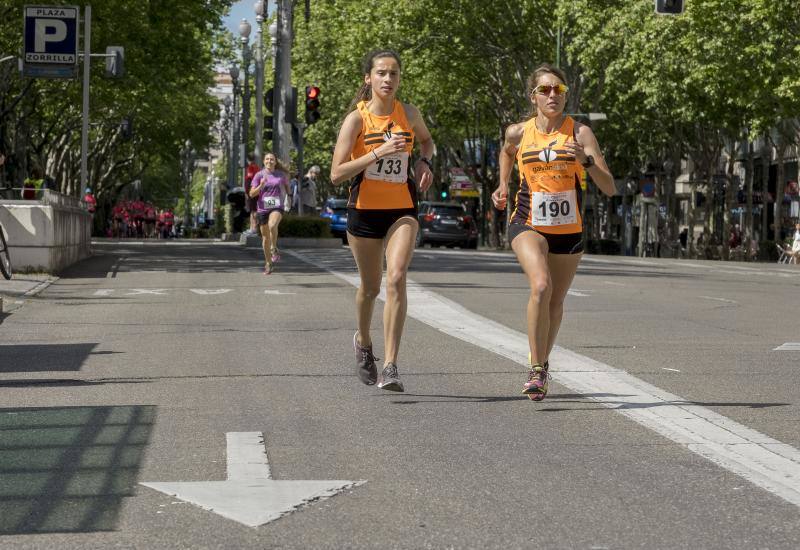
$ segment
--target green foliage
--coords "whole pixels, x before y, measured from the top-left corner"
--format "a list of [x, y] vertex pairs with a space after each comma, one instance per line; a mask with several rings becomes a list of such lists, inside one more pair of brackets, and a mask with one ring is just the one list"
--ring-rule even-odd
[[320, 217], [302, 216], [284, 216], [279, 224], [278, 233], [280, 237], [311, 238], [329, 238], [332, 236], [330, 232], [330, 226], [328, 220]]
[[[203, 150], [210, 141], [209, 129], [218, 116], [217, 101], [206, 92], [213, 82], [213, 52], [216, 44], [222, 44], [221, 16], [230, 6], [232, 0], [204, 0], [201, 10], [193, 0], [167, 0], [159, 2], [130, 2], [123, 0], [107, 0], [92, 6], [92, 52], [104, 52], [107, 45], [124, 46], [126, 73], [122, 79], [105, 79], [103, 60], [92, 60], [90, 107], [91, 123], [89, 157], [90, 183], [100, 201], [112, 201], [132, 181], [142, 179], [146, 196], [161, 202], [177, 194], [176, 179], [164, 165], [175, 165], [181, 146], [188, 138], [196, 150]], [[81, 80], [22, 79], [11, 63], [0, 66], [0, 148], [14, 152], [14, 163], [22, 172], [27, 164], [39, 163], [54, 177], [61, 191], [78, 195], [81, 109]], [[23, 0], [11, 0], [0, 7], [0, 53], [7, 54], [21, 50]], [[132, 118], [134, 130], [133, 140], [126, 141], [121, 134], [120, 122], [125, 117]]]

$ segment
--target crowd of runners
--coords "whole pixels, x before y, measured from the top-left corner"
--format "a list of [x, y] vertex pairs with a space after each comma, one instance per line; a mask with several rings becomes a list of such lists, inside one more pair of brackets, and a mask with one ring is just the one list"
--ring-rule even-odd
[[109, 225], [110, 237], [115, 238], [160, 238], [164, 239], [174, 237], [175, 216], [170, 209], [158, 209], [153, 204], [140, 200], [121, 200], [112, 207], [111, 214], [111, 224]]

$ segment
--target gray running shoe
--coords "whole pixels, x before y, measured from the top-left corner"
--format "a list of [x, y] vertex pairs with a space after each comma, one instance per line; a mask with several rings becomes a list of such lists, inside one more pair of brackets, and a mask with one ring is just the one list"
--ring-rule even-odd
[[374, 385], [377, 380], [377, 370], [375, 362], [377, 359], [373, 354], [371, 345], [368, 347], [362, 347], [358, 342], [358, 330], [353, 336], [353, 345], [356, 357], [357, 373], [360, 380], [367, 385]]
[[393, 363], [388, 363], [383, 369], [378, 379], [377, 386], [378, 388], [390, 391], [404, 392], [404, 387], [399, 377], [397, 366]]

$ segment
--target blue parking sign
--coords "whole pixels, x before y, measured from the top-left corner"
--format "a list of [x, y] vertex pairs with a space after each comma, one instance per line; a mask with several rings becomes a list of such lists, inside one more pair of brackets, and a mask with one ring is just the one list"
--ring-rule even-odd
[[75, 6], [24, 6], [24, 75], [29, 76], [62, 77], [75, 75], [78, 59], [78, 30], [79, 8]]

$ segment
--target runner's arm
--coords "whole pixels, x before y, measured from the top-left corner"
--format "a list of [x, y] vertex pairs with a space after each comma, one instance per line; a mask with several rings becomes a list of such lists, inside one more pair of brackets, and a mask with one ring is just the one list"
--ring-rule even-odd
[[616, 187], [614, 183], [614, 179], [605, 161], [596, 138], [591, 128], [583, 124], [579, 124], [576, 130], [577, 145], [574, 145], [568, 141], [565, 147], [574, 149], [575, 154], [577, 159], [581, 164], [585, 163], [589, 155], [593, 156], [594, 163], [586, 169], [593, 182], [606, 196], [613, 196], [616, 191]]
[[523, 135], [524, 127], [524, 123], [519, 123], [509, 126], [506, 131], [504, 142], [499, 155], [499, 181], [498, 186], [492, 195], [492, 200], [496, 209], [504, 209], [508, 198], [509, 182], [516, 157], [518, 147], [521, 142]]
[[[434, 142], [421, 114], [417, 107], [409, 104], [406, 111], [417, 141], [420, 147], [420, 152], [421, 156], [431, 162], [435, 151]], [[430, 165], [422, 160], [418, 160], [414, 169], [414, 173], [417, 177], [420, 190], [424, 192], [430, 187], [433, 181], [433, 175]]]

